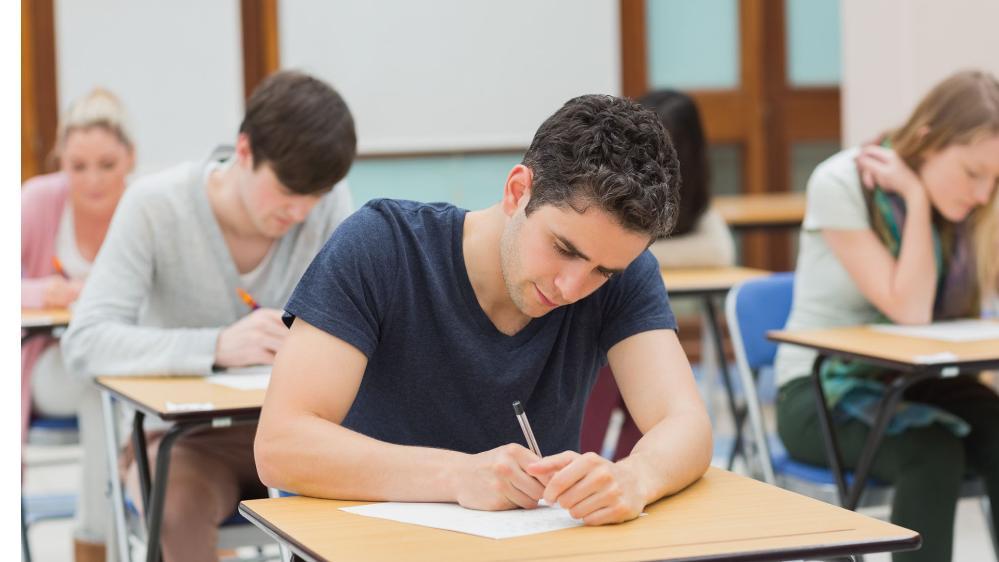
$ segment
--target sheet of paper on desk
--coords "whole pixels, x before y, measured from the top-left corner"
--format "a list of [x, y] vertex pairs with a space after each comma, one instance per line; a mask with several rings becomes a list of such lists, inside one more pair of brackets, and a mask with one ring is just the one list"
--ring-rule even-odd
[[241, 368], [229, 369], [222, 372], [205, 377], [207, 382], [241, 390], [249, 390], [266, 389], [269, 383], [271, 368], [270, 366], [253, 366]]
[[467, 509], [456, 504], [446, 503], [414, 503], [386, 502], [340, 509], [360, 515], [449, 530], [496, 539], [508, 538], [582, 526], [583, 521], [571, 518], [567, 510], [556, 507], [541, 507], [532, 510], [482, 511]]
[[872, 325], [872, 329], [897, 335], [954, 342], [969, 342], [993, 339], [999, 339], [999, 322], [984, 320], [958, 320], [960, 321], [940, 322], [927, 325], [913, 326], [889, 325]]

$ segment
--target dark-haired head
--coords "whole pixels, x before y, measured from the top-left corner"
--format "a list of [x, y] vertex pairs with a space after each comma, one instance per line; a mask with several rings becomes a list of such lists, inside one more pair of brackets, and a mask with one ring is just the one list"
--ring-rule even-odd
[[239, 132], [248, 135], [252, 152], [254, 169], [265, 163], [270, 165], [279, 181], [294, 193], [306, 195], [328, 191], [347, 174], [356, 153], [356, 138], [353, 119], [347, 105], [338, 93], [325, 82], [298, 71], [281, 71], [268, 77], [254, 91], [247, 103], [247, 108]]
[[531, 197], [524, 211], [528, 215], [543, 205], [572, 208], [580, 212], [594, 206], [608, 213], [626, 230], [647, 234], [651, 241], [669, 233], [676, 222], [679, 175], [676, 154], [668, 136], [656, 114], [629, 100], [605, 95], [586, 95], [571, 99], [541, 125], [523, 159], [523, 164], [532, 170]]
[[676, 90], [666, 89], [651, 92], [638, 99], [639, 103], [656, 112], [669, 134], [677, 153], [682, 180], [680, 187], [679, 210], [676, 226], [672, 233], [674, 236], [686, 234], [692, 231], [700, 217], [707, 209], [710, 201], [709, 172], [706, 150], [706, 144], [700, 117], [696, 104], [689, 96]]

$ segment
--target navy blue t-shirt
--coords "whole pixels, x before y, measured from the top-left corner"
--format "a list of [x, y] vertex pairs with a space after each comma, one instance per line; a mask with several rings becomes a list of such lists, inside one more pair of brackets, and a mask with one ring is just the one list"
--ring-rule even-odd
[[[510, 442], [525, 444], [511, 405], [516, 400], [523, 402], [543, 455], [550, 455], [566, 450], [578, 450], [583, 411], [598, 369], [607, 363], [607, 351], [618, 342], [642, 331], [676, 328], [656, 259], [647, 251], [590, 296], [534, 319], [512, 337], [499, 332], [478, 304], [465, 267], [461, 242], [466, 211], [451, 205], [382, 199], [369, 202], [340, 225], [310, 266], [287, 303], [285, 321], [289, 326], [296, 316], [352, 345], [368, 356], [368, 362], [358, 393], [342, 425], [384, 442], [478, 453]], [[337, 377], [337, 365], [328, 365], [329, 377]]]

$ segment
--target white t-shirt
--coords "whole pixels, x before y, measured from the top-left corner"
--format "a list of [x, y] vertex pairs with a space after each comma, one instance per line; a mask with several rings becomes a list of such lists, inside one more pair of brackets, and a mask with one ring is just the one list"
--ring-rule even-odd
[[91, 270], [92, 262], [84, 258], [80, 252], [75, 236], [75, 227], [71, 201], [67, 198], [59, 225], [56, 238], [56, 254], [66, 274], [72, 279], [85, 279]]
[[648, 250], [657, 258], [661, 267], [720, 267], [733, 265], [735, 260], [735, 247], [732, 235], [722, 216], [715, 209], [708, 208], [698, 220], [693, 230], [687, 234], [655, 241]]
[[[851, 230], [870, 229], [868, 212], [854, 159], [859, 152], [859, 148], [851, 148], [834, 155], [820, 164], [811, 175], [807, 184], [806, 211], [800, 235], [792, 309], [786, 329], [823, 328], [856, 325], [873, 322], [881, 316], [875, 306], [866, 299], [848, 273], [822, 237], [821, 229]], [[775, 370], [778, 386], [800, 377], [810, 375], [816, 351], [783, 343], [778, 349], [775, 364]]]

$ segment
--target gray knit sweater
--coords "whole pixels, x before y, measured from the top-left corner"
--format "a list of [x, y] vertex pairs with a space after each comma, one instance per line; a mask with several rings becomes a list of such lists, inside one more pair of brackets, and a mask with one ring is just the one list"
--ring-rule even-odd
[[[117, 209], [106, 238], [73, 313], [72, 321], [61, 342], [66, 366], [81, 376], [204, 374], [210, 373], [220, 330], [249, 313], [235, 290], [242, 282], [207, 198], [205, 178], [208, 161], [186, 163], [140, 179], [128, 188]], [[305, 269], [339, 223], [352, 212], [351, 193], [343, 181], [312, 210], [305, 222], [292, 228], [276, 245], [250, 292], [262, 307], [282, 309]]]

